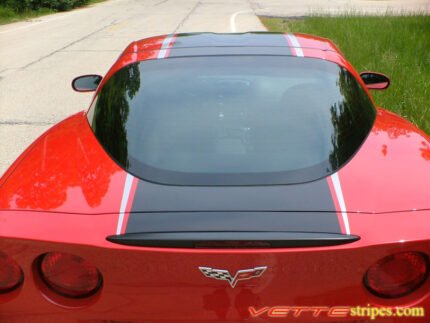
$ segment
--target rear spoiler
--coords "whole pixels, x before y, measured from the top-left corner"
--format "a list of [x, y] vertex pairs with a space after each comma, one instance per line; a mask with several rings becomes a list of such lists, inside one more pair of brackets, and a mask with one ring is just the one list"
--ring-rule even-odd
[[128, 233], [108, 236], [106, 239], [113, 243], [124, 245], [146, 247], [177, 248], [287, 248], [310, 247], [319, 247], [332, 246], [346, 244], [358, 241], [361, 237], [354, 235], [348, 235], [337, 233], [294, 232], [260, 231], [227, 231], [219, 232], [209, 231], [205, 232], [199, 231], [194, 231], [190, 232], [160, 232]]

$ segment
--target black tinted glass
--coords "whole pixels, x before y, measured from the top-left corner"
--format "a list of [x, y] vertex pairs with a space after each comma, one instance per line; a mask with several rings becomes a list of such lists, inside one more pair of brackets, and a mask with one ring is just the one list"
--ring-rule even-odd
[[262, 185], [298, 183], [314, 180], [331, 174], [349, 160], [362, 144], [371, 128], [375, 117], [375, 111], [368, 97], [356, 80], [347, 70], [331, 62], [317, 59], [282, 56], [218, 56], [214, 57], [192, 57], [145, 61], [130, 65], [117, 72], [103, 87], [90, 114], [92, 127], [99, 141], [116, 162], [131, 173], [145, 180], [172, 185]]

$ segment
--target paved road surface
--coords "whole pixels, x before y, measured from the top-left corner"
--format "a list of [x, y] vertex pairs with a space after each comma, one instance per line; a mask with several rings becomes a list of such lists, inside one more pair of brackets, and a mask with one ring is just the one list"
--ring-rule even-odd
[[155, 35], [176, 32], [207, 31], [220, 32], [236, 32], [265, 30], [255, 14], [272, 15], [301, 16], [314, 12], [336, 12], [361, 8], [367, 12], [385, 12], [388, 6], [404, 10], [429, 10], [429, 0], [402, 0], [382, 1], [346, 0], [327, 0], [323, 9], [319, 0], [143, 0], [111, 0], [88, 8], [57, 14], [0, 27], [0, 175], [31, 142], [53, 124], [73, 113], [87, 108], [91, 95], [74, 93], [70, 86], [70, 81], [77, 75], [89, 73], [104, 73], [117, 57], [122, 49], [133, 40]]

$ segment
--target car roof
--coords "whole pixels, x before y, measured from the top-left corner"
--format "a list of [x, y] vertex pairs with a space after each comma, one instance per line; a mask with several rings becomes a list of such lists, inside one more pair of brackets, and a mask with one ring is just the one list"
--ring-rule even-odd
[[359, 80], [359, 76], [352, 66], [344, 57], [340, 51], [332, 41], [321, 37], [311, 35], [294, 33], [260, 32], [234, 33], [205, 33], [184, 33], [156, 36], [132, 42], [123, 52], [115, 63], [107, 73], [102, 82], [97, 93], [108, 79], [120, 69], [130, 64], [152, 59], [201, 56], [249, 55], [279, 55], [321, 59], [333, 62], [347, 69]]
[[186, 33], [157, 36], [135, 41], [127, 47], [122, 56], [134, 55], [134, 61], [141, 61], [149, 59], [159, 58], [159, 52], [168, 49], [170, 57], [226, 55], [288, 55], [318, 58], [330, 60], [343, 65], [344, 58], [334, 43], [327, 39], [315, 36], [303, 34], [273, 33], [271, 32], [250, 32], [246, 33]]
[[139, 40], [132, 43], [133, 46], [129, 47], [129, 51], [136, 52], [162, 45], [163, 41], [170, 36], [175, 36], [175, 48], [206, 47], [292, 47], [295, 46], [288, 41], [288, 36], [294, 36], [302, 47], [317, 49], [324, 51], [330, 51], [339, 52], [336, 46], [330, 40], [317, 36], [302, 34], [293, 34], [273, 32], [258, 32], [236, 33], [187, 33], [157, 36]]

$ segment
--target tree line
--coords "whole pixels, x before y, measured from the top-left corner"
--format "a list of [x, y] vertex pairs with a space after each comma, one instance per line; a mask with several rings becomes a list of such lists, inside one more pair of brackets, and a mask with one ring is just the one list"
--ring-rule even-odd
[[15, 11], [19, 13], [28, 10], [37, 10], [42, 8], [46, 8], [58, 11], [65, 11], [88, 3], [91, 0], [0, 0], [0, 6], [3, 6], [11, 8]]

